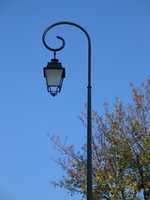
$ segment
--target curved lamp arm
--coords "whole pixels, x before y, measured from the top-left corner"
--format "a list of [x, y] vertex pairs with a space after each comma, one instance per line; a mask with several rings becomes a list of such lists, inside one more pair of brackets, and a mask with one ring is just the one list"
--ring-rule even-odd
[[[72, 22], [64, 21], [60, 21], [62, 22], [58, 22], [53, 24], [46, 28], [42, 36], [42, 40], [45, 47], [49, 50], [54, 52], [55, 53], [61, 50], [65, 47], [65, 41], [62, 37], [58, 36], [56, 36], [58, 40], [59, 39], [62, 43], [61, 46], [58, 48], [53, 48], [48, 45], [47, 44], [45, 38], [48, 32], [53, 28], [60, 25], [70, 25], [75, 27], [81, 30], [86, 35], [88, 42], [88, 73], [90, 76], [91, 72], [91, 41], [90, 37], [88, 33], [84, 28], [77, 24]], [[88, 76], [88, 85], [91, 86], [91, 77]]]
[[45, 40], [46, 34], [53, 28], [57, 26], [63, 25], [67, 25], [75, 27], [79, 29], [85, 34], [88, 41], [88, 83], [87, 90], [88, 88], [87, 99], [87, 200], [92, 200], [92, 122], [91, 113], [92, 108], [91, 103], [91, 65], [91, 41], [90, 37], [88, 33], [84, 28], [77, 24], [72, 22], [65, 21], [61, 21], [53, 24], [46, 28], [43, 34], [42, 39], [44, 46], [49, 50], [54, 52], [54, 56], [57, 54], [55, 53], [63, 49], [65, 45], [65, 41], [62, 37], [58, 36], [57, 37], [62, 43], [60, 47], [58, 48], [53, 48], [48, 45], [47, 44]]

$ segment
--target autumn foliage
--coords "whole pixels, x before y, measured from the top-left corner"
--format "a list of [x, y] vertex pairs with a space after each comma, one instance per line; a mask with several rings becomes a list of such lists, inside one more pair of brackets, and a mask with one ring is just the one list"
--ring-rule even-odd
[[[117, 98], [117, 99], [113, 108], [109, 110], [108, 105], [105, 105], [105, 112], [103, 116], [99, 116], [98, 112], [93, 111], [92, 115], [93, 125], [93, 192], [94, 200], [136, 200], [141, 199], [138, 194], [143, 195], [144, 200], [150, 200], [150, 80], [149, 80], [138, 89], [131, 83], [132, 98], [132, 102], [126, 106]], [[65, 172], [65, 176], [60, 180], [54, 183], [55, 185], [66, 188], [71, 194], [77, 193], [81, 194], [83, 198], [86, 197], [86, 145], [82, 147], [81, 152], [76, 152], [73, 145], [62, 144], [57, 136], [51, 139], [60, 152], [60, 157], [57, 162]], [[80, 119], [86, 124], [84, 116]]]

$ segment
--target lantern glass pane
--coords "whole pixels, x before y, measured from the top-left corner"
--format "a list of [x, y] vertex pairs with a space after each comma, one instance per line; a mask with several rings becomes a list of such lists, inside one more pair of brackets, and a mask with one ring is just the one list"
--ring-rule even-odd
[[59, 86], [61, 82], [62, 78], [63, 70], [61, 69], [46, 69], [45, 72], [46, 79], [47, 81], [47, 85], [50, 86]]
[[49, 91], [52, 96], [56, 96], [60, 91], [60, 88], [58, 87], [49, 87], [48, 89], [48, 93]]

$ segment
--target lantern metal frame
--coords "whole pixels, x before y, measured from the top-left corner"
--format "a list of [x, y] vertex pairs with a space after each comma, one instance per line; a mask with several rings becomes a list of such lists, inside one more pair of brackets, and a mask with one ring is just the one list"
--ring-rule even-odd
[[[63, 67], [62, 66], [58, 59], [54, 58], [55, 59], [51, 59], [51, 62], [48, 62], [47, 66], [43, 68], [43, 72], [45, 79], [46, 77], [47, 90], [52, 96], [56, 96], [59, 92], [60, 93], [62, 86], [63, 80], [65, 77], [65, 68]], [[48, 81], [48, 77], [46, 75], [46, 71], [49, 70], [62, 70], [62, 73], [61, 78], [59, 84], [60, 85], [49, 85]], [[56, 88], [55, 89], [53, 92], [52, 88]]]

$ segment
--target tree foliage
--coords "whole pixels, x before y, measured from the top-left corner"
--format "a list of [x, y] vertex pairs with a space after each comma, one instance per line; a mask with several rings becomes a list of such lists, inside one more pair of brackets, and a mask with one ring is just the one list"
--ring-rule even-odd
[[[110, 111], [108, 105], [105, 105], [105, 111], [102, 117], [96, 112], [94, 110], [92, 114], [93, 126], [93, 139], [92, 143], [93, 153], [93, 192], [94, 200], [99, 200], [103, 199], [112, 200], [138, 200], [138, 194], [142, 193], [145, 200], [150, 200], [150, 79], [138, 89], [131, 83], [132, 99], [130, 105], [126, 106], [117, 98], [113, 108]], [[63, 187], [66, 189], [72, 194], [77, 193], [81, 194], [83, 198], [86, 196], [86, 144], [82, 148], [80, 152], [76, 152], [73, 145], [62, 144], [58, 137], [53, 137], [52, 140], [55, 145], [60, 152], [60, 157], [57, 162], [59, 166], [61, 166], [65, 173], [65, 176], [60, 180], [53, 183], [59, 187]], [[81, 120], [85, 123], [85, 116], [81, 116]]]

